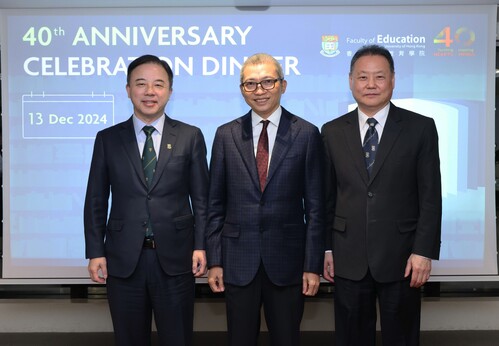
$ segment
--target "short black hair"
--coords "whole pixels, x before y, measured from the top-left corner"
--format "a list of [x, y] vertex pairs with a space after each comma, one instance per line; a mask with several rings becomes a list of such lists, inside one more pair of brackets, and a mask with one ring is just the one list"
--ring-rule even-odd
[[158, 58], [157, 56], [153, 55], [142, 55], [131, 62], [128, 67], [127, 74], [127, 86], [130, 82], [130, 77], [133, 70], [142, 64], [151, 63], [159, 65], [163, 67], [167, 73], [171, 89], [173, 85], [173, 73], [171, 68], [167, 62]]
[[358, 59], [364, 56], [376, 56], [374, 55], [382, 56], [388, 61], [391, 73], [395, 73], [394, 62], [393, 58], [391, 54], [385, 47], [378, 45], [367, 45], [362, 47], [356, 52], [352, 58], [350, 66], [350, 74], [352, 73], [354, 66]]

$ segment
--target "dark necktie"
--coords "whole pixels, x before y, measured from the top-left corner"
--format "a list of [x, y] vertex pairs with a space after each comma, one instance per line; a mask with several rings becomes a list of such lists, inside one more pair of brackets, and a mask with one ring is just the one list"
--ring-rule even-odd
[[157, 160], [152, 137], [152, 133], [156, 130], [153, 126], [144, 126], [143, 130], [146, 135], [146, 140], [144, 146], [142, 158], [142, 163], [144, 171], [146, 182], [149, 187], [153, 178], [156, 166], [156, 162]]
[[363, 142], [363, 152], [364, 150], [366, 168], [368, 172], [369, 176], [370, 176], [375, 160], [376, 153], [378, 146], [378, 135], [377, 131], [375, 127], [377, 123], [378, 123], [376, 119], [372, 118], [368, 118], [367, 121], [369, 127], [365, 135]]
[[256, 160], [258, 172], [261, 191], [263, 191], [265, 186], [267, 176], [267, 172], [269, 159], [269, 147], [267, 129], [269, 122], [268, 120], [262, 120], [263, 127], [261, 132], [259, 138], [257, 149]]
[[[144, 146], [142, 158], [142, 163], [145, 177], [148, 187], [151, 185], [155, 171], [157, 159], [156, 154], [154, 149], [154, 145], [152, 137], [152, 133], [156, 130], [153, 126], [144, 126], [143, 130], [146, 135], [146, 140]], [[147, 227], [145, 233], [145, 238], [153, 238], [153, 234], [151, 222], [149, 215], [149, 219], [147, 223]]]

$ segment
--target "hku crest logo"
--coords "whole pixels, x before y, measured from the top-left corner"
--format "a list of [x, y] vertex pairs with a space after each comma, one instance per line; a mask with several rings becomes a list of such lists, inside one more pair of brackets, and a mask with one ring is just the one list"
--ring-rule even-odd
[[338, 35], [323, 35], [322, 38], [322, 49], [320, 52], [323, 56], [328, 57], [334, 57], [340, 54], [340, 52], [338, 48], [339, 44], [339, 39]]

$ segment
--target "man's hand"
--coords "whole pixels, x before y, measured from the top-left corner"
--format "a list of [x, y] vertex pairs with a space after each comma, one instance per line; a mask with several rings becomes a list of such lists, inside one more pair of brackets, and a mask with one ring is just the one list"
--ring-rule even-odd
[[211, 268], [210, 268], [208, 272], [208, 282], [211, 289], [214, 293], [217, 293], [222, 292], [225, 290], [223, 278], [223, 268], [219, 266], [215, 266]]
[[105, 283], [108, 275], [107, 272], [107, 262], [105, 257], [100, 257], [96, 258], [93, 258], [89, 260], [88, 269], [89, 274], [92, 281], [99, 283]]
[[425, 284], [428, 280], [430, 276], [431, 270], [431, 259], [415, 254], [411, 254], [407, 262], [404, 276], [407, 278], [412, 272], [410, 287], [418, 288]]
[[334, 283], [334, 265], [332, 252], [326, 252], [325, 254], [324, 259], [324, 263], [323, 278], [332, 283]]
[[303, 281], [303, 286], [302, 293], [307, 296], [313, 296], [317, 294], [319, 287], [320, 283], [320, 279], [319, 275], [314, 273], [308, 272], [304, 272], [303, 274], [302, 283]]
[[196, 277], [200, 277], [207, 273], [207, 268], [206, 255], [205, 250], [195, 250], [193, 251], [192, 260], [192, 272], [195, 278]]

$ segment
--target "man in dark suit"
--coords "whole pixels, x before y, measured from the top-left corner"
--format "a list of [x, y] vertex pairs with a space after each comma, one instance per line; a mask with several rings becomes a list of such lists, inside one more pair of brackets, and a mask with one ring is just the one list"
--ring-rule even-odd
[[[129, 64], [126, 89], [135, 113], [126, 121], [99, 132], [96, 136], [86, 195], [84, 215], [86, 248], [86, 256], [89, 260], [88, 271], [93, 282], [107, 283], [108, 298], [114, 328], [116, 345], [149, 345], [151, 341], [151, 317], [153, 312], [161, 345], [191, 345], [192, 334], [195, 278], [206, 273], [206, 258], [204, 248], [204, 235], [207, 209], [208, 173], [204, 137], [199, 129], [168, 117], [164, 111], [172, 91], [173, 73], [167, 63], [152, 55], [143, 55]], [[111, 193], [112, 201], [108, 216], [108, 200]]]
[[390, 52], [381, 46], [367, 46], [360, 49], [352, 58], [349, 78], [351, 91], [358, 105], [357, 109], [325, 124], [321, 130], [325, 146], [326, 224], [327, 249], [324, 264], [324, 278], [335, 283], [335, 332], [338, 346], [367, 346], [375, 344], [376, 324], [376, 298], [379, 302], [383, 345], [418, 345], [420, 324], [420, 287], [429, 279], [432, 259], [439, 259], [441, 226], [441, 183], [437, 131], [433, 119], [397, 107], [390, 101], [395, 83], [394, 63]]
[[251, 109], [247, 114], [218, 128], [214, 141], [210, 166], [210, 184], [206, 248], [209, 268], [208, 281], [213, 292], [225, 292], [228, 326], [229, 344], [233, 346], [256, 346], [260, 327], [260, 309], [263, 305], [272, 346], [299, 346], [299, 329], [304, 307], [304, 296], [316, 295], [319, 285], [323, 259], [323, 206], [321, 162], [322, 145], [319, 131], [315, 126], [292, 114], [280, 106], [280, 99], [287, 86], [280, 64], [271, 56], [266, 54], [256, 54], [246, 60], [241, 69], [241, 93]]

